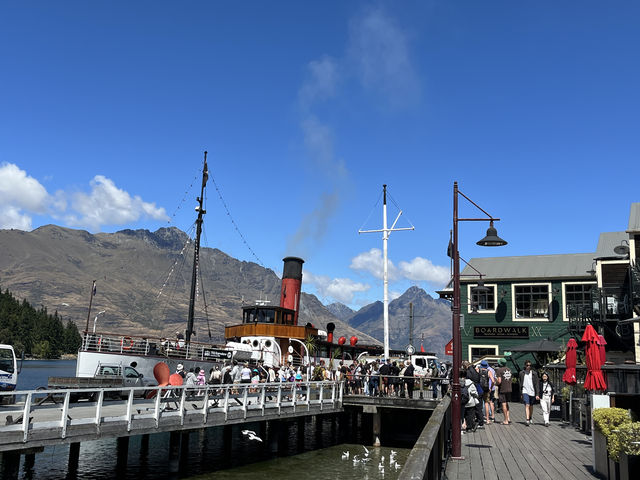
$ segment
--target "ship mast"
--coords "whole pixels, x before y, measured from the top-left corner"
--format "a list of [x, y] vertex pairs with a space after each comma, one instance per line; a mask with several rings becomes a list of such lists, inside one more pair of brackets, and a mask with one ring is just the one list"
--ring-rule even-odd
[[187, 327], [185, 334], [187, 344], [189, 344], [193, 332], [194, 316], [195, 300], [197, 280], [197, 270], [199, 262], [200, 239], [202, 230], [203, 217], [206, 212], [203, 208], [203, 202], [204, 190], [208, 179], [207, 150], [204, 153], [204, 162], [200, 197], [197, 197], [198, 206], [195, 207], [198, 214], [196, 222], [196, 234], [195, 243], [193, 264], [191, 286], [189, 302], [188, 320]]

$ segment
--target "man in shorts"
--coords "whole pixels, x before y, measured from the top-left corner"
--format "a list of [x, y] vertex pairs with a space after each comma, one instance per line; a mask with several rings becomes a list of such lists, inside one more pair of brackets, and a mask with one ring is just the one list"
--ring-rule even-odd
[[511, 424], [509, 410], [509, 399], [512, 393], [512, 372], [506, 365], [506, 359], [500, 358], [498, 361], [499, 368], [496, 372], [496, 381], [498, 389], [498, 399], [501, 405], [504, 418], [503, 425]]

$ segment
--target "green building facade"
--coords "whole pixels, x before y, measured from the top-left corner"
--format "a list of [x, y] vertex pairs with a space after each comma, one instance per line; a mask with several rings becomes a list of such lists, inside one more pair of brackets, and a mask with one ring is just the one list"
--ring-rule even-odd
[[[462, 360], [476, 361], [484, 357], [495, 358], [504, 356], [516, 348], [537, 340], [548, 339], [564, 345], [572, 335], [579, 341], [587, 324], [591, 323], [607, 342], [607, 350], [616, 361], [640, 361], [640, 268], [636, 260], [640, 255], [640, 203], [633, 203], [627, 231], [601, 233], [595, 253], [482, 258], [472, 258], [460, 275]], [[514, 359], [519, 364], [532, 355], [514, 354]], [[439, 294], [450, 299], [451, 290], [450, 286]]]

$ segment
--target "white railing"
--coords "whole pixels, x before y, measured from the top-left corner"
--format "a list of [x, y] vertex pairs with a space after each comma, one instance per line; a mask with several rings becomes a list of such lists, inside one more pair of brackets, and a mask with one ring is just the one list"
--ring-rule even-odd
[[226, 421], [233, 415], [234, 419], [255, 419], [267, 415], [280, 415], [286, 407], [292, 413], [302, 410], [322, 410], [326, 408], [338, 408], [342, 405], [343, 385], [339, 382], [286, 382], [280, 383], [209, 385], [193, 387], [180, 386], [89, 389], [49, 389], [7, 392], [0, 392], [0, 418], [7, 421], [5, 425], [0, 424], [0, 446], [15, 442], [15, 438], [3, 433], [21, 432], [22, 443], [28, 443], [36, 432], [60, 430], [57, 438], [66, 439], [69, 427], [77, 425], [94, 425], [99, 436], [101, 427], [114, 422], [126, 422], [126, 432], [131, 432], [137, 420], [153, 419], [157, 429], [161, 426], [163, 418], [179, 418], [179, 424], [184, 426], [186, 418], [192, 415], [200, 415], [199, 421], [206, 426], [209, 415], [218, 413]]
[[[141, 356], [162, 356], [167, 358], [186, 359], [198, 360], [202, 361], [207, 359], [206, 351], [210, 349], [220, 349], [224, 347], [209, 344], [193, 342], [186, 344], [182, 341], [180, 342], [163, 339], [111, 334], [91, 333], [85, 333], [83, 339], [81, 350], [105, 353], [117, 353]], [[219, 339], [224, 343], [224, 339]]]

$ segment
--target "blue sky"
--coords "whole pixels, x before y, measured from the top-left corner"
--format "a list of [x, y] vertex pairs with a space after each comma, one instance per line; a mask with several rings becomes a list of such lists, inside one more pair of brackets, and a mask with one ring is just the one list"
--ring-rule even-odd
[[[468, 222], [460, 225], [460, 253], [465, 257], [594, 252], [599, 232], [625, 230], [631, 202], [639, 201], [633, 179], [638, 176], [640, 85], [638, 2], [578, 2], [442, 1], [388, 2], [299, 1], [191, 2], [4, 2], [0, 8], [0, 227], [29, 230], [51, 223], [98, 233], [138, 227], [153, 230], [170, 224], [188, 232], [194, 221], [195, 196], [203, 150], [208, 150], [210, 172], [251, 251], [234, 228], [211, 182], [206, 198], [205, 243], [244, 261], [258, 261], [280, 274], [282, 256], [295, 255], [305, 258], [305, 288], [326, 303], [337, 300], [356, 308], [382, 297], [381, 234], [358, 234], [358, 230], [382, 227], [381, 185], [389, 188], [389, 225], [402, 208], [398, 227], [415, 226], [415, 231], [393, 232], [389, 241], [392, 297], [417, 284], [430, 292], [442, 287], [450, 274], [446, 248], [451, 227], [453, 182], [458, 180], [461, 191], [501, 221], [496, 226], [509, 245], [495, 250], [475, 246], [489, 225]], [[482, 215], [461, 199], [461, 217]]]

